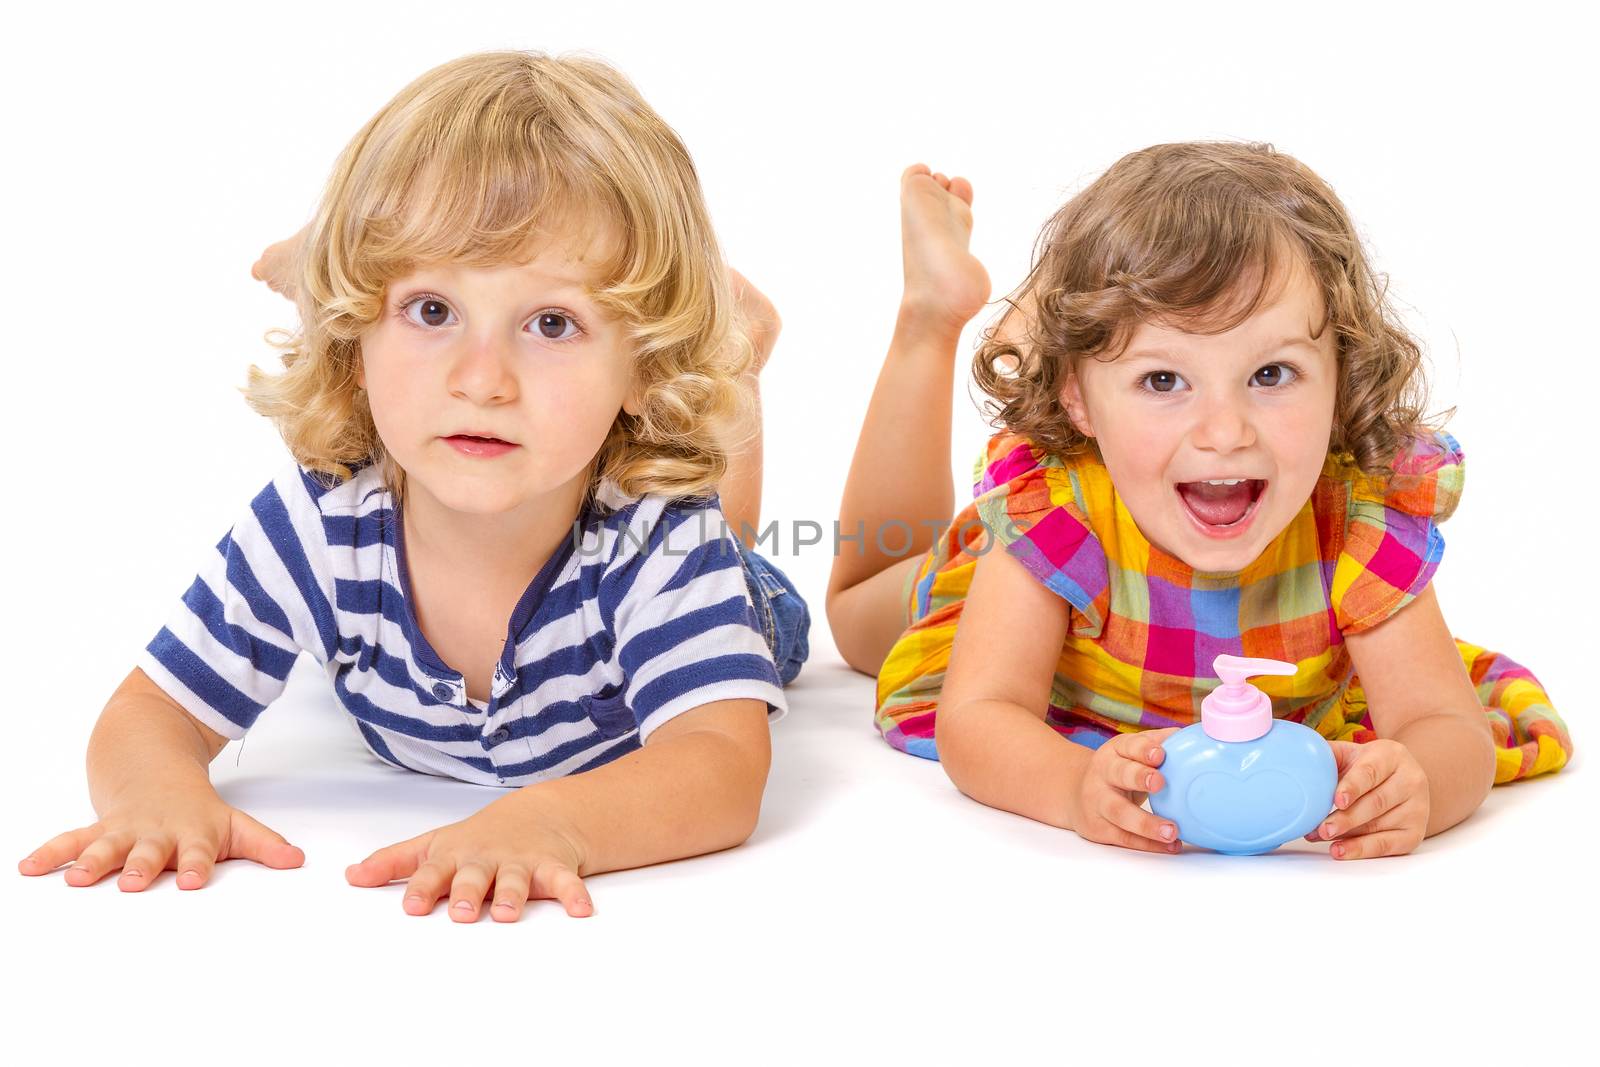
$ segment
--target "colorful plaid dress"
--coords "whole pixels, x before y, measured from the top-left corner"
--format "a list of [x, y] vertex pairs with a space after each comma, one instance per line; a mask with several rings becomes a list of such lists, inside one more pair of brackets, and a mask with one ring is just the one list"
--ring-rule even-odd
[[[1273, 699], [1275, 715], [1314, 728], [1326, 738], [1364, 742], [1377, 737], [1343, 635], [1374, 627], [1408, 604], [1432, 580], [1444, 545], [1437, 527], [1457, 506], [1465, 469], [1459, 445], [1446, 433], [1418, 443], [1397, 461], [1395, 478], [1379, 480], [1362, 473], [1349, 455], [1330, 455], [1310, 500], [1260, 557], [1239, 574], [1202, 574], [1151, 544], [1136, 527], [1096, 454], [1061, 458], [1012, 433], [993, 436], [975, 466], [974, 502], [959, 513], [906, 582], [908, 627], [888, 654], [878, 676], [876, 724], [893, 747], [935, 760], [934, 721], [950, 650], [978, 556], [1000, 545], [1070, 605], [1070, 622], [1048, 702], [1047, 723], [1075, 742], [1094, 748], [1118, 732], [1189, 725], [1197, 720], [1200, 702], [1218, 683], [1209, 666], [1219, 652], [1296, 662], [1296, 676], [1255, 680]], [[1496, 783], [1558, 770], [1572, 753], [1568, 731], [1533, 674], [1502, 655], [1456, 641], [1490, 721], [1497, 747]]]

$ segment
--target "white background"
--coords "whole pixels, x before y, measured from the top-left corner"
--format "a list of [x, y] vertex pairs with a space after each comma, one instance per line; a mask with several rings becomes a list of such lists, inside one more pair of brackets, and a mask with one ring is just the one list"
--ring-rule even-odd
[[[814, 658], [790, 693], [760, 830], [734, 852], [590, 880], [598, 914], [581, 922], [536, 904], [517, 926], [404, 916], [400, 888], [354, 890], [341, 871], [376, 848], [470, 814], [494, 792], [384, 769], [363, 753], [310, 663], [244, 746], [230, 745], [214, 766], [221, 792], [307, 850], [305, 867], [287, 872], [228, 862], [205, 891], [180, 894], [169, 873], [142, 896], [1, 872], [9, 1048], [127, 1057], [277, 1059], [327, 1049], [384, 1059], [639, 1054], [794, 1060], [859, 1054], [1062, 1061], [1078, 1053], [1386, 1061], [1404, 1049], [1471, 1057], [1558, 1054], [1593, 1034], [1580, 993], [1597, 947], [1587, 751], [1600, 738], [1586, 681], [1593, 654], [1594, 185], [1592, 31], [1531, 2], [1484, 13], [1409, 14], [1390, 5], [1096, 5], [564, 5], [523, 3], [78, 7], [10, 14], [3, 34], [6, 369], [3, 667], [11, 710], [2, 853], [14, 862], [54, 833], [89, 822], [82, 753], [96, 714], [238, 511], [284, 461], [282, 442], [237, 394], [249, 362], [274, 367], [263, 331], [291, 324], [292, 308], [248, 277], [257, 253], [307, 220], [337, 151], [378, 106], [424, 69], [469, 51], [503, 47], [590, 51], [620, 66], [691, 148], [729, 258], [773, 298], [787, 325], [767, 374], [767, 518], [830, 521], [895, 312], [899, 283], [897, 176], [910, 161], [969, 176], [977, 189], [975, 247], [1002, 293], [1022, 278], [1038, 227], [1061, 201], [1126, 152], [1163, 140], [1265, 139], [1316, 168], [1343, 197], [1432, 359], [1437, 406], [1453, 406], [1470, 473], [1437, 586], [1454, 631], [1532, 665], [1564, 711], [1581, 753], [1562, 775], [1497, 790], [1474, 819], [1404, 859], [1341, 865], [1307, 845], [1255, 860], [1149, 857], [1101, 847], [960, 798], [936, 765], [892, 752], [871, 729], [872, 685], [836, 658], [822, 615], [826, 552], [779, 556], [815, 608]], [[987, 432], [961, 385], [952, 471], [959, 486]]]

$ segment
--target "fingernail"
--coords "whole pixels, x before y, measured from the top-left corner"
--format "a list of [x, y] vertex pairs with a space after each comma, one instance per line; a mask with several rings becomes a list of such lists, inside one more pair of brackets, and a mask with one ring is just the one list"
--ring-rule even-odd
[[1160, 831], [1162, 838], [1171, 841], [1175, 835], [1175, 828], [1169, 825], [1170, 826], [1163, 826]]
[[123, 878], [137, 878], [142, 876], [140, 871], [133, 869], [125, 869], [122, 875]]
[[1341, 843], [1337, 843], [1332, 846], [1331, 851], [1335, 858], [1343, 858], [1345, 854], [1345, 846]]
[[1175, 854], [1181, 850], [1181, 845], [1177, 842], [1174, 841], [1167, 846], [1168, 851]]
[[1144, 784], [1147, 790], [1152, 786], [1154, 775], [1153, 771], [1146, 774]]
[[1334, 825], [1331, 821], [1322, 825], [1319, 831], [1320, 835], [1324, 838], [1331, 838], [1335, 833]]
[[1342, 808], [1349, 804], [1348, 795], [1344, 793], [1339, 793], [1336, 797], [1336, 806]]
[[452, 906], [457, 912], [466, 913], [470, 913], [473, 909], [473, 905], [468, 901], [462, 900], [457, 902]]

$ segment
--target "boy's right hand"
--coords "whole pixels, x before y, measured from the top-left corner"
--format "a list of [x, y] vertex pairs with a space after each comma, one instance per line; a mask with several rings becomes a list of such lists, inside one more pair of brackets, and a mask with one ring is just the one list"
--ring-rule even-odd
[[965, 179], [932, 172], [920, 162], [905, 169], [901, 179], [903, 262], [905, 284], [902, 311], [926, 320], [932, 325], [957, 333], [982, 309], [990, 294], [991, 284], [986, 269], [968, 249], [972, 226], [972, 185]]
[[1176, 825], [1141, 808], [1147, 794], [1163, 788], [1163, 777], [1156, 769], [1164, 759], [1162, 742], [1176, 732], [1177, 727], [1117, 734], [1095, 750], [1080, 779], [1072, 821], [1074, 831], [1087, 840], [1157, 853], [1175, 853], [1181, 851]]
[[239, 858], [250, 859], [276, 869], [298, 868], [304, 861], [304, 852], [252, 817], [226, 804], [212, 791], [174, 795], [156, 789], [112, 804], [95, 824], [57, 835], [17, 865], [21, 874], [35, 876], [50, 873], [66, 861], [77, 861], [63, 875], [69, 886], [90, 886], [112, 870], [123, 869], [118, 885], [124, 891], [143, 891], [164, 869], [178, 869], [177, 884], [180, 889], [198, 889], [208, 881], [216, 861]]

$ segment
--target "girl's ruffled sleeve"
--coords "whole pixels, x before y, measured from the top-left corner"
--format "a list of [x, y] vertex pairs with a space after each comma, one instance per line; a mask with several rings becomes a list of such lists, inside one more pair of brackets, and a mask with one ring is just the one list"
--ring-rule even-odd
[[1065, 599], [1073, 607], [1072, 633], [1086, 637], [1099, 637], [1109, 600], [1109, 580], [1106, 556], [1078, 503], [1070, 472], [1053, 457], [1023, 438], [1004, 434], [992, 440], [979, 462], [974, 487], [975, 507], [988, 535], [986, 550], [1001, 547], [1051, 590]]
[[1395, 461], [1393, 477], [1378, 478], [1352, 473], [1342, 547], [1335, 562], [1330, 595], [1336, 623], [1341, 633], [1361, 632], [1386, 621], [1422, 592], [1432, 578], [1442, 557], [1445, 542], [1437, 526], [1455, 511], [1464, 481], [1464, 459], [1460, 446], [1451, 435], [1441, 432], [1417, 440]]

